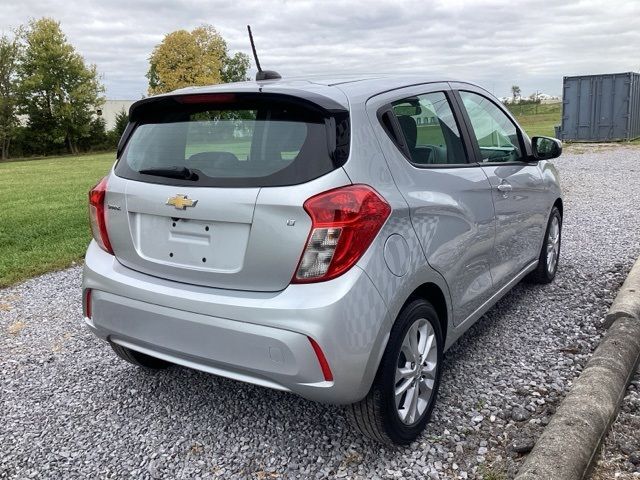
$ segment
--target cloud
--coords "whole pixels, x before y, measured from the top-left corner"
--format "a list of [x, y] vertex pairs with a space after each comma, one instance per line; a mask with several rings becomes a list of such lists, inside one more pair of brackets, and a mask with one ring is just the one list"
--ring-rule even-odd
[[281, 0], [208, 1], [192, 0], [117, 0], [52, 2], [43, 0], [24, 0], [3, 6], [1, 29], [5, 32], [35, 17], [50, 16], [61, 21], [64, 32], [87, 61], [96, 64], [106, 86], [108, 98], [138, 98], [146, 92], [146, 74], [150, 52], [166, 33], [182, 28], [191, 29], [203, 23], [213, 24], [228, 42], [230, 50], [250, 53], [245, 25], [251, 23], [263, 67], [277, 70], [285, 76], [318, 73], [413, 73], [476, 81], [498, 95], [507, 95], [512, 84], [519, 84], [525, 94], [538, 90], [553, 94], [561, 93], [562, 77], [567, 75], [640, 70], [640, 2], [587, 0], [553, 4], [549, 2], [494, 0], [463, 1], [457, 0], [383, 2], [372, 0], [333, 1]]

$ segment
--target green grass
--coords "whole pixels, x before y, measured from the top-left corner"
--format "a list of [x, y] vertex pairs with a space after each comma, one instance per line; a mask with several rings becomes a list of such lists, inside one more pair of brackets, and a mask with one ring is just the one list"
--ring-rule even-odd
[[192, 155], [203, 152], [219, 151], [233, 153], [239, 160], [246, 160], [249, 154], [251, 146], [251, 141], [240, 141], [224, 143], [214, 143], [210, 144], [202, 143], [191, 143], [187, 145], [185, 155], [187, 159]]
[[554, 137], [555, 133], [554, 126], [561, 124], [562, 107], [562, 103], [554, 103], [552, 104], [526, 105], [508, 105], [509, 109], [516, 118], [518, 122], [530, 137], [535, 136], [549, 136]]
[[441, 127], [438, 125], [418, 125], [417, 128], [417, 145], [444, 145], [445, 142]]
[[[221, 143], [213, 143], [209, 144], [203, 143], [196, 143], [187, 145], [185, 155], [188, 158], [193, 155], [204, 152], [227, 152], [236, 156], [239, 160], [243, 161], [247, 160], [251, 150], [251, 140], [242, 140], [240, 141]], [[297, 156], [299, 150], [293, 151], [285, 151], [281, 152], [282, 158], [292, 160]]]
[[0, 287], [7, 286], [35, 275], [69, 266], [72, 262], [81, 260], [91, 236], [88, 221], [87, 192], [98, 180], [107, 173], [115, 159], [115, 153], [4, 162], [0, 163]]
[[482, 469], [482, 479], [485, 480], [505, 480], [505, 477], [506, 478], [502, 472], [493, 470], [490, 468], [486, 468]]

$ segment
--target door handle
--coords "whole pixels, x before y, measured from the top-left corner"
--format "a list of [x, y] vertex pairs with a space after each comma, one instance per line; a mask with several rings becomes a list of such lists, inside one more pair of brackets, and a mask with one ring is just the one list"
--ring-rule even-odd
[[513, 190], [512, 185], [503, 180], [503, 182], [497, 186], [497, 190], [501, 193], [503, 198], [507, 199], [509, 195], [508, 194]]

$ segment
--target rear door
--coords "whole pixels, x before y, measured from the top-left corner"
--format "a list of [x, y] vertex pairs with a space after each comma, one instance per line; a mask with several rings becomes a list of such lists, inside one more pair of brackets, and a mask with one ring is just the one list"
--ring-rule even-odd
[[530, 162], [524, 141], [524, 136], [508, 113], [483, 91], [466, 85], [456, 92], [461, 107], [469, 125], [476, 157], [491, 184], [493, 201], [496, 213], [496, 235], [495, 246], [491, 261], [492, 277], [497, 288], [504, 286], [521, 272], [525, 267], [538, 258], [548, 214], [546, 192], [540, 170], [536, 162]]
[[460, 324], [485, 302], [493, 293], [490, 264], [494, 240], [495, 223], [491, 187], [486, 176], [476, 163], [470, 163], [466, 145], [469, 140], [466, 131], [457, 119], [458, 113], [447, 83], [415, 86], [375, 96], [367, 103], [369, 114], [379, 132], [380, 143], [396, 183], [409, 206], [411, 219], [429, 264], [445, 278], [450, 289], [455, 323]]
[[306, 241], [311, 221], [301, 205], [315, 193], [351, 183], [341, 167], [347, 156], [344, 122], [348, 122], [348, 112], [337, 109], [331, 113], [311, 103], [278, 95], [219, 94], [170, 97], [144, 104], [133, 120], [135, 125], [109, 181], [107, 197], [108, 229], [116, 259], [127, 267], [162, 278], [214, 287], [260, 291], [278, 291], [289, 284]]

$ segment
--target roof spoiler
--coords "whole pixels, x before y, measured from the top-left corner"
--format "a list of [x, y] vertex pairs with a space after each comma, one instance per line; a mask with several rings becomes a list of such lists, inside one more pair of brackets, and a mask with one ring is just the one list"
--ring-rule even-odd
[[164, 113], [168, 110], [177, 110], [196, 105], [206, 104], [217, 105], [232, 104], [250, 100], [281, 100], [322, 111], [328, 118], [337, 115], [344, 115], [348, 116], [349, 112], [347, 108], [329, 97], [307, 90], [284, 88], [276, 88], [270, 87], [268, 91], [264, 91], [265, 87], [256, 87], [255, 90], [236, 91], [184, 92], [159, 95], [145, 98], [137, 101], [129, 108], [129, 123], [118, 144], [117, 153], [118, 159], [129, 137], [138, 122], [146, 118]]

